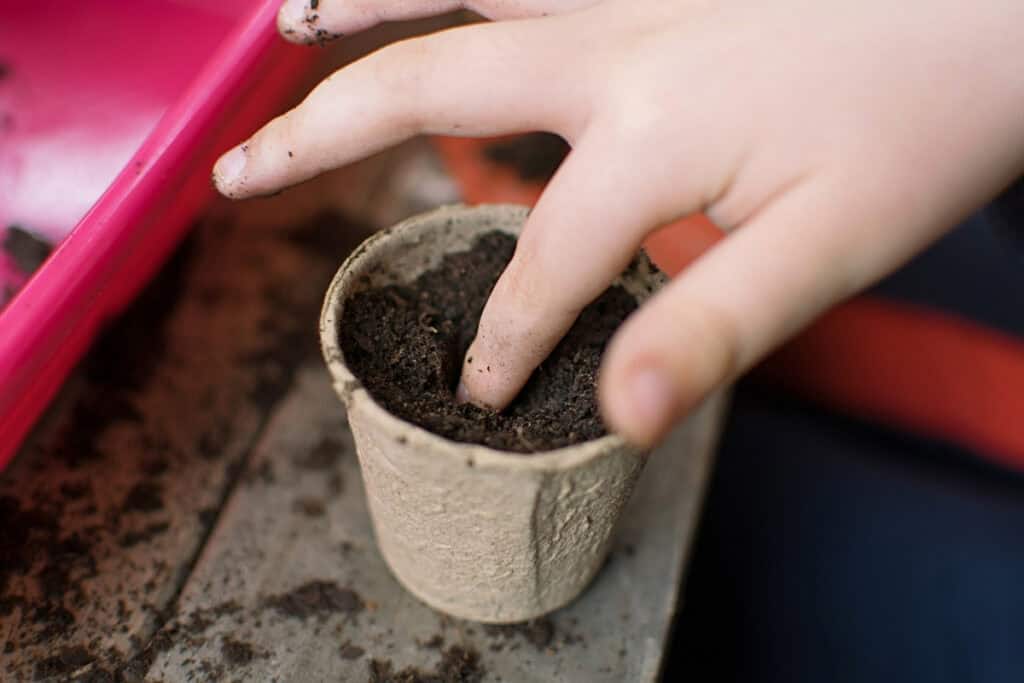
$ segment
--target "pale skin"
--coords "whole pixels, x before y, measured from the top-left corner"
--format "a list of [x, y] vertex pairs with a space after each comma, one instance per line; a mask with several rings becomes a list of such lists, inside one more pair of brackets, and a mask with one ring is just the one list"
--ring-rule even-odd
[[888, 274], [1024, 172], [1024, 3], [1019, 0], [864, 0], [479, 0], [320, 0], [314, 11], [308, 0], [287, 1], [278, 16], [283, 36], [297, 42], [359, 31], [378, 23], [470, 8], [493, 20], [393, 44], [329, 76], [296, 108], [273, 121], [217, 162], [213, 178], [220, 192], [233, 198], [268, 194], [420, 134], [483, 136], [538, 130], [559, 133], [574, 147], [528, 219], [518, 248], [486, 306], [469, 355], [494, 369], [489, 375], [463, 370], [460, 397], [495, 408], [506, 406], [588, 303], [623, 269], [651, 230], [677, 217], [703, 211], [728, 235], [623, 324], [605, 355], [599, 382], [600, 405], [610, 427], [641, 446], [654, 445], [710, 392], [734, 379], [827, 308]]

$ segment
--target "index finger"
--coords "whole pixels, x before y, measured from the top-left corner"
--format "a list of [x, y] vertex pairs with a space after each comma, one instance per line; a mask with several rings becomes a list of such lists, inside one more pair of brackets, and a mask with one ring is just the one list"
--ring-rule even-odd
[[279, 32], [289, 41], [308, 44], [322, 42], [365, 30], [383, 22], [408, 20], [436, 16], [460, 9], [470, 9], [490, 19], [524, 18], [566, 13], [595, 4], [598, 0], [416, 0], [408, 2], [395, 2], [391, 0], [284, 0], [277, 18]]
[[572, 117], [580, 120], [585, 112], [586, 85], [580, 78], [568, 84], [549, 77], [555, 42], [549, 39], [549, 20], [526, 20], [461, 27], [390, 45], [333, 74], [315, 88], [299, 106], [270, 122], [246, 142], [223, 155], [214, 167], [213, 180], [219, 192], [234, 199], [270, 193], [361, 158], [421, 133], [484, 136], [533, 130], [550, 130], [570, 136], [574, 127]]

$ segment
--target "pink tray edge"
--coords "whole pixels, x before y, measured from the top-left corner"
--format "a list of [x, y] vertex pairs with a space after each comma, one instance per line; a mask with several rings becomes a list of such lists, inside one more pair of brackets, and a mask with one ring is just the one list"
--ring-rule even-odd
[[[265, 0], [245, 23], [224, 42], [183, 95], [162, 118], [115, 180], [0, 316], [0, 423], [0, 469], [4, 466], [103, 325], [126, 306], [183, 237], [196, 213], [212, 198], [207, 171], [218, 150], [248, 134], [292, 89], [295, 71], [310, 62], [316, 53], [284, 44], [275, 35], [276, 0]], [[227, 128], [224, 124], [230, 111], [239, 111]]]

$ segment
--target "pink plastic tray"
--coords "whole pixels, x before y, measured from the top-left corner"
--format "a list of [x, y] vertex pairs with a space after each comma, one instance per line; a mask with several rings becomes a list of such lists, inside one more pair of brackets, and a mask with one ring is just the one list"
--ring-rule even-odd
[[9, 225], [23, 226], [59, 245], [27, 283], [4, 254], [0, 254], [0, 286], [22, 287], [0, 313], [0, 469], [4, 465], [104, 323], [126, 306], [169, 254], [213, 194], [209, 182], [210, 167], [217, 154], [243, 138], [279, 109], [298, 79], [296, 72], [314, 59], [315, 51], [287, 45], [276, 37], [273, 23], [280, 0], [134, 0], [128, 3], [111, 0], [0, 0], [0, 240]]

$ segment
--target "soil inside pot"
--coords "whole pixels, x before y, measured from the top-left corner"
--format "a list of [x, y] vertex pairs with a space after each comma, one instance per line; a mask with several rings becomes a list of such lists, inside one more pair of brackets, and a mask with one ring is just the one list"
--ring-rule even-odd
[[[467, 404], [456, 405], [454, 395], [465, 353], [474, 336], [487, 297], [515, 249], [515, 238], [497, 231], [483, 234], [468, 251], [447, 255], [439, 265], [407, 285], [389, 285], [358, 292], [345, 305], [338, 332], [347, 365], [380, 404], [395, 415], [454, 441], [482, 444], [497, 449], [525, 453], [547, 450], [594, 439], [607, 434], [597, 407], [596, 379], [602, 352], [617, 327], [637, 306], [635, 299], [619, 286], [612, 286], [582, 312], [572, 329], [535, 373], [515, 401], [499, 414]], [[475, 372], [491, 372], [489, 367], [466, 360]]]

